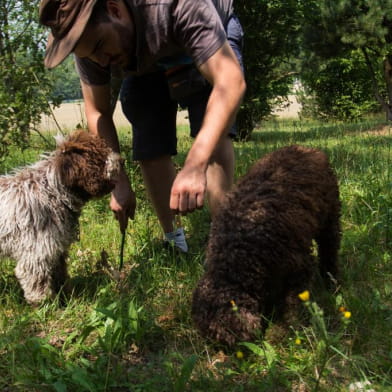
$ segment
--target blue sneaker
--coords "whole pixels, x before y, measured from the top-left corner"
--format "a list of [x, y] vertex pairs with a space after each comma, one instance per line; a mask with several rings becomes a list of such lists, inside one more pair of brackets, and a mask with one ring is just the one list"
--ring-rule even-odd
[[165, 241], [175, 246], [179, 249], [184, 253], [188, 253], [188, 247], [185, 236], [184, 230], [181, 226], [180, 228], [178, 228], [174, 231], [169, 233], [165, 233]]

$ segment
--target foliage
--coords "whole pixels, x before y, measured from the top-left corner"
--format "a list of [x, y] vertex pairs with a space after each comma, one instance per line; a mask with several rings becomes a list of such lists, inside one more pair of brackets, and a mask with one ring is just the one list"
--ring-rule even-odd
[[[323, 0], [318, 2], [311, 2], [311, 6], [304, 20], [303, 39], [305, 52], [303, 65], [304, 73], [304, 82], [308, 83], [311, 72], [322, 72], [324, 79], [329, 78], [329, 85], [336, 83], [344, 88], [332, 89], [333, 96], [331, 100], [338, 106], [342, 119], [361, 113], [368, 104], [368, 97], [371, 90], [375, 99], [385, 112], [388, 119], [392, 119], [392, 50], [391, 46], [392, 30], [392, 0], [382, 0]], [[322, 100], [328, 100], [329, 91], [321, 89], [310, 79], [309, 88]], [[324, 112], [328, 108], [324, 105], [320, 111], [336, 116], [336, 107], [332, 108], [330, 112]], [[347, 82], [347, 68], [349, 68], [353, 80], [351, 84]], [[352, 69], [359, 65], [358, 72], [353, 72]], [[338, 82], [337, 78], [344, 78], [343, 83]], [[341, 73], [336, 74], [338, 64]], [[350, 94], [352, 103], [348, 103]]]
[[300, 94], [300, 99], [302, 106], [301, 115], [307, 117], [317, 117], [323, 119], [330, 119], [351, 120], [379, 110], [379, 106], [374, 98], [372, 81], [368, 76], [368, 69], [362, 53], [357, 50], [352, 50], [347, 56], [337, 57], [326, 59], [321, 62], [313, 60], [313, 63], [309, 60], [303, 63], [303, 69], [301, 75], [301, 80], [304, 86], [304, 90]]
[[[253, 162], [261, 156], [284, 145], [295, 143], [320, 148], [327, 152], [339, 178], [341, 199], [343, 240], [340, 255], [340, 280], [334, 292], [325, 291], [319, 283], [301, 295], [304, 313], [293, 327], [283, 331], [271, 321], [264, 339], [242, 343], [231, 349], [221, 347], [200, 337], [191, 320], [190, 311], [192, 291], [204, 269], [203, 260], [209, 225], [208, 211], [201, 210], [182, 218], [190, 247], [189, 255], [179, 255], [163, 247], [158, 239], [162, 234], [145, 192], [139, 165], [126, 161], [126, 167], [133, 181], [138, 203], [137, 213], [127, 230], [123, 269], [118, 271], [118, 257], [121, 239], [117, 224], [108, 208], [108, 199], [94, 201], [87, 205], [81, 217], [80, 238], [70, 249], [69, 265], [71, 294], [63, 307], [55, 300], [34, 309], [25, 303], [14, 275], [14, 262], [2, 259], [0, 266], [0, 391], [110, 391], [161, 392], [184, 391], [235, 392], [278, 391], [285, 392], [346, 391], [359, 385], [378, 391], [387, 391], [392, 388], [391, 365], [392, 341], [391, 337], [392, 303], [392, 233], [391, 152], [392, 132], [379, 117], [360, 122], [339, 124], [304, 121], [269, 121], [254, 132], [250, 141], [235, 143], [237, 177], [245, 173]], [[36, 158], [41, 140], [33, 136], [33, 146], [23, 153], [13, 151], [7, 162], [6, 169]], [[191, 141], [185, 128], [179, 135], [179, 155], [176, 163], [181, 166]], [[120, 134], [124, 154], [130, 154], [129, 130]]]
[[27, 147], [31, 129], [39, 123], [41, 114], [49, 111], [48, 101], [51, 100], [50, 93], [50, 82], [43, 66], [43, 50], [44, 46], [42, 32], [35, 22], [37, 18], [37, 3], [26, 0], [0, 0], [0, 77], [2, 81], [0, 88], [0, 159], [3, 159], [11, 145], [16, 145], [22, 148]]
[[256, 125], [264, 118], [271, 113], [274, 105], [288, 95], [293, 82], [294, 75], [291, 60], [298, 52], [298, 31], [302, 21], [302, 11], [303, 3], [299, 0], [289, 0], [280, 2], [268, 0], [248, 0], [235, 3], [235, 11], [238, 15], [244, 30], [244, 48], [243, 53], [247, 91], [242, 107], [238, 115], [239, 135], [240, 139], [247, 139]]
[[52, 94], [56, 99], [67, 100], [77, 100], [82, 98], [81, 88], [80, 84], [80, 80], [75, 67], [74, 56], [68, 56], [63, 63], [58, 66], [52, 70], [50, 72], [53, 85], [53, 90]]

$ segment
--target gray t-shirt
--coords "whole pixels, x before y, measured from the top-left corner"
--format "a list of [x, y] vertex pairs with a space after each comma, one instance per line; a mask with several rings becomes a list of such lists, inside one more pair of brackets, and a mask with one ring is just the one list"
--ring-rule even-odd
[[[196, 65], [201, 65], [209, 58], [222, 46], [226, 39], [225, 26], [233, 11], [233, 0], [125, 0], [132, 15], [135, 24], [136, 38], [136, 55], [133, 67], [125, 71], [140, 74], [152, 71], [159, 61], [184, 55], [190, 56]], [[108, 67], [102, 67], [88, 59], [75, 57], [78, 71], [83, 82], [94, 85], [102, 85], [110, 82], [111, 73], [119, 74], [119, 70]]]

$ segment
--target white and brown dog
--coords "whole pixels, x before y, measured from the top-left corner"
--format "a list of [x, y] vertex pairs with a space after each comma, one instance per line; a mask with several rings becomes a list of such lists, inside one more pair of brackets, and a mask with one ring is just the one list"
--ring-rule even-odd
[[113, 189], [121, 167], [121, 159], [119, 154], [113, 152], [105, 143], [103, 139], [94, 136], [85, 131], [76, 131], [67, 137], [57, 141], [57, 149], [33, 165], [18, 170], [12, 175], [0, 176], [0, 255], [17, 260], [15, 273], [23, 289], [26, 300], [30, 303], [36, 304], [47, 298], [53, 298], [57, 294], [67, 278], [67, 269], [66, 264], [67, 252], [72, 242], [77, 239], [78, 221], [82, 208], [88, 200], [105, 195]]

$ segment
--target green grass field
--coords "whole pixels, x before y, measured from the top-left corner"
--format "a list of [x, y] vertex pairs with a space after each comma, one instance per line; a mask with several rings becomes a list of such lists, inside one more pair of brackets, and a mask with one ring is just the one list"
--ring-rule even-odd
[[[230, 351], [206, 341], [199, 336], [190, 319], [190, 306], [192, 291], [203, 271], [203, 259], [209, 228], [209, 216], [205, 209], [183, 218], [191, 252], [181, 257], [162, 247], [162, 235], [156, 218], [147, 199], [138, 166], [127, 160], [127, 165], [137, 196], [137, 212], [127, 231], [123, 270], [118, 272], [121, 236], [117, 224], [108, 208], [108, 198], [89, 203], [83, 213], [80, 222], [80, 240], [72, 245], [69, 261], [70, 284], [74, 292], [65, 307], [56, 302], [44, 303], [39, 309], [27, 306], [13, 272], [14, 261], [2, 260], [0, 264], [0, 391], [144, 391], [153, 392], [206, 391], [210, 392], [297, 391], [392, 391], [392, 171], [391, 160], [392, 130], [379, 119], [370, 119], [356, 124], [325, 124], [290, 120], [268, 121], [253, 133], [252, 141], [235, 143], [237, 177], [245, 173], [251, 164], [266, 153], [288, 144], [301, 144], [323, 149], [329, 156], [338, 176], [343, 207], [342, 218], [343, 239], [340, 255], [341, 283], [333, 294], [310, 289], [310, 299], [304, 303], [305, 323], [291, 329], [279, 339], [274, 339], [273, 324], [266, 338], [255, 342], [245, 342]], [[9, 172], [12, 168], [32, 162], [47, 148], [39, 138], [34, 138], [31, 149], [22, 153], [16, 151], [1, 164], [1, 173]], [[180, 129], [178, 162], [180, 166], [191, 143], [184, 127]], [[121, 136], [124, 156], [130, 153], [129, 133], [122, 129]]]

